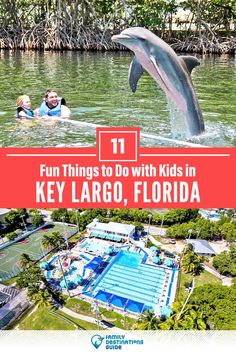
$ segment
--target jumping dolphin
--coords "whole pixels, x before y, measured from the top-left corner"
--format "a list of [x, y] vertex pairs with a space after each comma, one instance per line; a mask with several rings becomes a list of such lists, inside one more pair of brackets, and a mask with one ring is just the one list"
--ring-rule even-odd
[[132, 92], [136, 91], [138, 81], [142, 75], [144, 68], [160, 86], [165, 93], [176, 105], [186, 118], [186, 125], [189, 131], [192, 136], [201, 134], [204, 130], [204, 123], [202, 115], [191, 79], [191, 72], [194, 67], [200, 64], [196, 57], [190, 56], [178, 56], [170, 46], [161, 39], [145, 28], [139, 27], [132, 27], [122, 31], [119, 35], [115, 35], [111, 38], [114, 42], [118, 42], [132, 50], [136, 55], [130, 66], [129, 75], [129, 82]]

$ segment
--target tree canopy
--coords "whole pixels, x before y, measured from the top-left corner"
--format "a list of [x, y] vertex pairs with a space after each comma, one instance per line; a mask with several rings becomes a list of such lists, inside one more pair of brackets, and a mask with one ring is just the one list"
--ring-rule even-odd
[[[68, 0], [64, 1], [60, 0], [19, 0], [15, 1], [11, 0], [6, 1], [0, 0], [0, 48], [45, 49], [59, 50], [64, 49], [104, 50], [118, 48], [111, 40], [111, 35], [131, 26], [144, 26], [169, 41], [174, 42], [176, 47], [180, 50], [211, 52], [234, 52], [235, 41], [231, 37], [235, 28], [236, 8], [234, 0], [207, 0], [203, 1], [195, 0], [180, 1], [176, 0], [90, 0]], [[219, 36], [222, 32], [225, 38], [221, 41]]]
[[236, 277], [236, 247], [235, 245], [231, 245], [229, 251], [226, 251], [222, 252], [214, 257], [213, 260], [213, 266], [218, 270], [220, 274], [227, 275], [231, 275], [235, 277]]
[[198, 306], [198, 310], [203, 313], [206, 317], [207, 326], [209, 329], [222, 330], [231, 330], [236, 329], [236, 313], [235, 309], [236, 295], [236, 287], [230, 287], [219, 285], [212, 285], [208, 284], [201, 287], [196, 287], [190, 299], [189, 304]]

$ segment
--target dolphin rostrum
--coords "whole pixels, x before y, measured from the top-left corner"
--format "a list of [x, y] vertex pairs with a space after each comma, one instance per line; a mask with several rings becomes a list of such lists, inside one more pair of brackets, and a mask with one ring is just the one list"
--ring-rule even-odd
[[192, 136], [198, 135], [204, 132], [204, 123], [202, 115], [191, 79], [191, 72], [194, 67], [200, 64], [196, 57], [190, 56], [178, 56], [170, 46], [161, 39], [145, 28], [139, 27], [132, 27], [122, 31], [119, 35], [115, 35], [111, 38], [114, 42], [118, 42], [132, 50], [135, 53], [135, 57], [131, 64], [129, 72], [129, 82], [132, 92], [136, 91], [138, 81], [142, 75], [144, 68], [160, 86], [165, 93], [176, 105], [180, 111], [186, 118], [186, 125], [189, 131]]

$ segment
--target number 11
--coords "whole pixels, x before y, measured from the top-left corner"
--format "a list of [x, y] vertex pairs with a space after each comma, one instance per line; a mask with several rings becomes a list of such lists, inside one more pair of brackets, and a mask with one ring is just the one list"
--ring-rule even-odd
[[[119, 154], [117, 153], [123, 154], [125, 153], [124, 150], [124, 145], [125, 139], [123, 138], [114, 138], [110, 140], [112, 141], [111, 142], [113, 146], [113, 154]], [[118, 148], [119, 148], [119, 152], [118, 153]]]

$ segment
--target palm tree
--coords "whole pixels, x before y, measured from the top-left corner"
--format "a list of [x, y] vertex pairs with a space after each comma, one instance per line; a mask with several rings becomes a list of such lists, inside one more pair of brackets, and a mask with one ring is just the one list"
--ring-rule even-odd
[[44, 281], [44, 277], [43, 277], [41, 269], [37, 266], [34, 265], [21, 271], [17, 279], [17, 285], [21, 288], [27, 288], [30, 284], [39, 285], [41, 281]]
[[56, 250], [59, 250], [61, 246], [61, 245], [65, 243], [65, 239], [61, 233], [57, 231], [51, 233], [53, 234], [51, 235], [53, 240], [54, 248], [55, 246]]
[[27, 254], [26, 253], [22, 253], [24, 254], [21, 254], [20, 259], [21, 267], [23, 270], [27, 268], [31, 265], [32, 265], [35, 260]]
[[187, 244], [186, 244], [183, 250], [183, 255], [189, 252], [193, 252], [194, 250], [193, 244], [189, 243]]
[[154, 311], [147, 310], [145, 315], [142, 315], [136, 326], [136, 329], [139, 330], [155, 330], [159, 328], [158, 326], [161, 321], [155, 316]]
[[193, 330], [191, 329], [205, 330], [207, 326], [205, 320], [204, 316], [202, 312], [199, 312], [199, 307], [194, 304], [187, 304], [182, 312], [180, 318], [179, 315], [184, 305], [182, 301], [177, 301], [172, 304], [172, 308], [174, 312], [172, 316], [168, 318], [165, 324], [164, 323], [159, 326], [160, 329], [164, 329], [185, 330]]
[[43, 236], [42, 243], [43, 247], [45, 247], [47, 249], [52, 249], [53, 247], [53, 241], [51, 235], [46, 234]]
[[204, 316], [203, 313], [198, 311], [198, 307], [191, 304], [188, 304], [184, 310], [181, 316], [181, 317], [176, 323], [175, 329], [192, 330], [192, 329], [205, 330], [207, 326], [204, 320]]
[[43, 237], [42, 244], [45, 248], [50, 249], [55, 248], [55, 250], [59, 250], [61, 245], [65, 242], [65, 240], [61, 233], [57, 231], [53, 232], [51, 233], [53, 234], [45, 234]]
[[34, 304], [40, 307], [51, 307], [52, 305], [52, 297], [48, 291], [49, 290], [43, 290], [39, 288], [41, 287], [29, 287], [28, 289], [28, 293], [27, 295], [30, 300], [33, 301]]
[[181, 266], [184, 272], [187, 273], [191, 273], [195, 275], [198, 275], [203, 269], [202, 264], [201, 266], [202, 260], [203, 259], [199, 255], [192, 251], [188, 251], [190, 252], [185, 253], [183, 257], [181, 262]]

